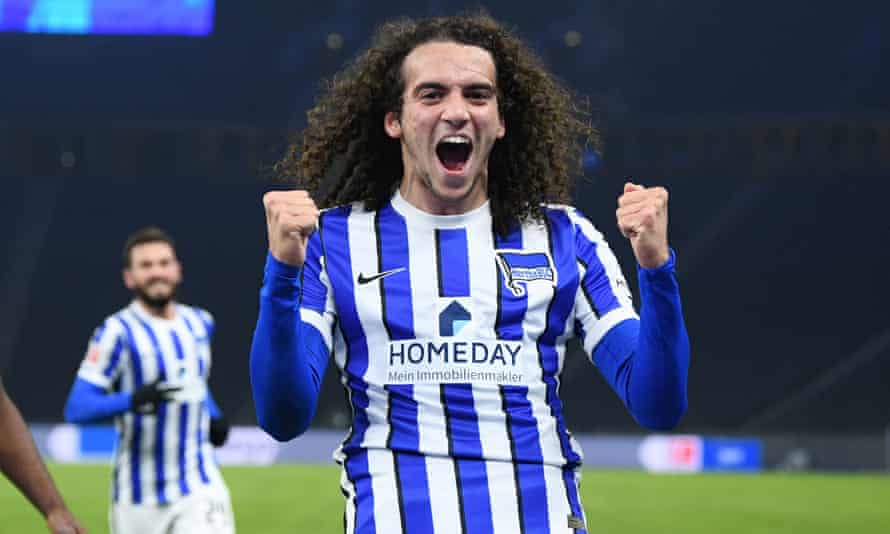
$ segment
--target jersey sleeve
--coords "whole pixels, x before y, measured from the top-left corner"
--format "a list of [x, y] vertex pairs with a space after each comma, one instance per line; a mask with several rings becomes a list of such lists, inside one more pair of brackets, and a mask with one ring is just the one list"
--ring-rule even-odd
[[618, 324], [629, 319], [638, 320], [639, 316], [634, 308], [630, 289], [614, 254], [599, 231], [594, 227], [590, 221], [574, 209], [570, 209], [569, 214], [574, 226], [576, 255], [579, 271], [580, 281], [575, 303], [575, 316], [576, 334], [580, 337], [587, 356], [591, 355], [605, 334]]
[[195, 308], [195, 312], [201, 321], [204, 327], [208, 343], [212, 341], [215, 329], [215, 320], [212, 314], [206, 310], [199, 308]]
[[332, 287], [325, 268], [322, 242], [319, 231], [311, 236], [307, 248], [307, 253], [302, 272], [302, 297], [300, 307], [300, 318], [302, 322], [318, 331], [325, 343], [328, 353], [333, 352], [333, 331], [337, 316], [334, 303]]
[[209, 375], [212, 362], [212, 343], [215, 331], [215, 319], [211, 313], [206, 310], [201, 308], [193, 307], [194, 316], [199, 320], [201, 329], [203, 329], [203, 335], [196, 334], [199, 346], [199, 362], [201, 375], [206, 379]]
[[106, 390], [110, 390], [111, 386], [121, 373], [122, 367], [126, 364], [124, 356], [126, 350], [126, 334], [120, 322], [113, 318], [109, 318], [95, 330], [89, 341], [86, 353], [76, 376]]

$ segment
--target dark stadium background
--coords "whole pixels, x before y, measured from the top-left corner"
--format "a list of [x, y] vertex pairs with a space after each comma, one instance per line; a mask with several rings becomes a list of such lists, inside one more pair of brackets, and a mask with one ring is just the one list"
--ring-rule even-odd
[[[886, 3], [723, 2], [693, 1], [488, 2], [490, 13], [511, 25], [574, 90], [588, 96], [605, 137], [601, 158], [591, 157], [575, 202], [606, 235], [629, 276], [633, 265], [631, 250], [614, 226], [614, 207], [625, 177], [670, 188], [671, 241], [679, 255], [679, 273], [692, 345], [688, 412], [678, 431], [858, 440], [881, 435], [890, 424], [890, 96], [887, 26], [890, 10]], [[271, 187], [268, 173], [289, 131], [300, 127], [321, 81], [367, 43], [374, 24], [392, 16], [453, 13], [458, 2], [287, 2], [218, 0], [215, 33], [209, 38], [0, 35], [0, 320], [0, 365], [6, 386], [29, 422], [57, 422], [92, 328], [129, 300], [120, 280], [120, 247], [128, 232], [155, 223], [173, 233], [186, 274], [180, 300], [208, 308], [218, 320], [211, 385], [221, 406], [237, 424], [255, 422], [246, 366], [266, 246], [260, 194]], [[577, 351], [568, 358], [561, 388], [571, 429], [586, 432], [640, 432], [591, 365]], [[315, 426], [343, 427], [344, 393], [329, 367]], [[879, 441], [865, 452], [882, 459]]]

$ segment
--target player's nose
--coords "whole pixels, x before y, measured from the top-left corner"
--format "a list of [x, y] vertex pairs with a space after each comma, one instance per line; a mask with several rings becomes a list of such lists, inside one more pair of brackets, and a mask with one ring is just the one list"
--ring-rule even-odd
[[470, 118], [469, 110], [465, 101], [459, 96], [454, 95], [448, 98], [445, 102], [441, 117], [443, 121], [458, 129], [468, 122]]

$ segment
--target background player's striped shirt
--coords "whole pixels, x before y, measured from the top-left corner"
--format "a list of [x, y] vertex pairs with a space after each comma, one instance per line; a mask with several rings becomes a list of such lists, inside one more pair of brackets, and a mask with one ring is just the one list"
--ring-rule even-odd
[[213, 317], [204, 310], [180, 304], [176, 306], [176, 317], [169, 321], [149, 314], [134, 301], [126, 308], [107, 318], [91, 338], [86, 355], [77, 376], [108, 391], [132, 392], [142, 385], [156, 381], [182, 387], [170, 401], [162, 401], [154, 415], [129, 411], [114, 418], [119, 437], [115, 453], [112, 491], [114, 500], [139, 504], [163, 504], [171, 502], [205, 485], [222, 482], [208, 438], [209, 423], [207, 379], [211, 361], [210, 343], [213, 332]]
[[581, 462], [582, 453], [567, 430], [558, 391], [568, 337], [579, 336], [588, 355], [608, 330], [623, 321], [637, 319], [626, 283], [612, 252], [592, 225], [571, 207], [547, 207], [544, 224], [523, 224], [505, 237], [494, 236], [488, 204], [464, 215], [433, 216], [411, 206], [397, 193], [390, 204], [377, 212], [364, 211], [358, 204], [325, 211], [310, 244], [303, 270], [301, 320], [316, 329], [336, 361], [353, 410], [353, 427], [334, 457], [344, 466], [343, 488], [347, 496], [347, 532], [573, 532], [583, 521], [574, 470]]

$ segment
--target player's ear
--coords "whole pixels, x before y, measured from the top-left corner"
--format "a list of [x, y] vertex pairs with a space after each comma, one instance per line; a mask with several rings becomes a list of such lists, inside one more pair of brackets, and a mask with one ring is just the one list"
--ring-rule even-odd
[[387, 134], [392, 138], [401, 138], [402, 133], [399, 113], [395, 111], [390, 111], [385, 114], [384, 119], [384, 128]]
[[505, 128], [505, 120], [503, 114], [499, 114], [499, 127], [496, 136], [497, 139], [502, 139], [504, 136], [506, 131]]
[[181, 282], [183, 278], [183, 274], [182, 265], [178, 260], [179, 259], [175, 259], [174, 262], [175, 271], [176, 275], [176, 279], [177, 283]]
[[129, 268], [125, 267], [122, 271], [122, 276], [125, 286], [129, 289], [133, 289], [135, 286], [135, 282], [132, 273]]

